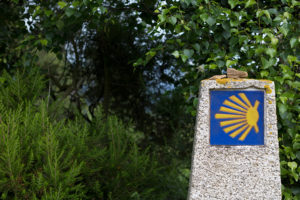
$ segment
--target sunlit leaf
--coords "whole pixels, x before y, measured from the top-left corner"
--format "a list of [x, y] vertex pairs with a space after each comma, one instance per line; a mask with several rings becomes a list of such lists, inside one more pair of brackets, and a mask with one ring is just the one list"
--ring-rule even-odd
[[67, 7], [67, 3], [63, 1], [59, 1], [58, 4], [61, 9], [63, 9], [66, 5]]

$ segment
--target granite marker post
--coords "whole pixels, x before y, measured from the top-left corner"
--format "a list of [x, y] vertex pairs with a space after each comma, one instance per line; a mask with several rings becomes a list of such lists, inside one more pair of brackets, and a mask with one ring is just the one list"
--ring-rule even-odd
[[210, 200], [218, 199], [227, 200], [240, 200], [244, 199], [260, 200], [264, 199], [275, 200], [281, 200], [281, 186], [280, 171], [279, 152], [277, 132], [277, 125], [275, 91], [274, 82], [266, 80], [240, 79], [228, 79], [205, 80], [201, 82], [195, 134], [190, 182], [188, 200], [195, 200], [205, 199]]

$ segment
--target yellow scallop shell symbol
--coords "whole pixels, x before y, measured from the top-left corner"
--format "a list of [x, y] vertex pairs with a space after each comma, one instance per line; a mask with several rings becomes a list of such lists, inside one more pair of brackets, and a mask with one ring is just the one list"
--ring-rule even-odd
[[260, 131], [257, 125], [259, 118], [259, 114], [257, 110], [260, 103], [257, 99], [253, 107], [250, 101], [244, 93], [238, 93], [239, 98], [234, 95], [230, 96], [229, 100], [225, 100], [220, 108], [220, 113], [215, 114], [215, 118], [225, 120], [220, 122], [220, 126], [223, 127], [224, 132], [227, 133], [231, 132], [230, 135], [233, 138], [241, 134], [239, 138], [240, 141], [244, 141], [247, 136], [253, 127], [256, 133]]

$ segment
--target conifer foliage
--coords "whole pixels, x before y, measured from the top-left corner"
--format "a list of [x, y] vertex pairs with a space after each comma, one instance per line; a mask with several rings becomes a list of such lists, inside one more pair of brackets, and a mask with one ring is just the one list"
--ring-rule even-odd
[[115, 116], [110, 116], [103, 120], [101, 107], [96, 108], [94, 120], [90, 123], [78, 115], [75, 120], [64, 119], [56, 120], [50, 112], [55, 109], [50, 107], [55, 104], [48, 101], [48, 95], [41, 92], [45, 82], [36, 70], [16, 72], [13, 76], [4, 72], [1, 78], [0, 97], [0, 199], [7, 199], [139, 199], [167, 199], [170, 191], [162, 181], [168, 174], [168, 169], [160, 167], [157, 160], [146, 151], [141, 151], [138, 146], [142, 133], [137, 132], [131, 127], [125, 127]]

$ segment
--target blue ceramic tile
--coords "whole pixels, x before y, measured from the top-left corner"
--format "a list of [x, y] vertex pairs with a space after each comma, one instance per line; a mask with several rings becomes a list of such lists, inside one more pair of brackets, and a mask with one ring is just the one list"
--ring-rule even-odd
[[214, 90], [210, 92], [210, 145], [264, 145], [264, 91], [258, 91], [240, 90], [224, 91]]

